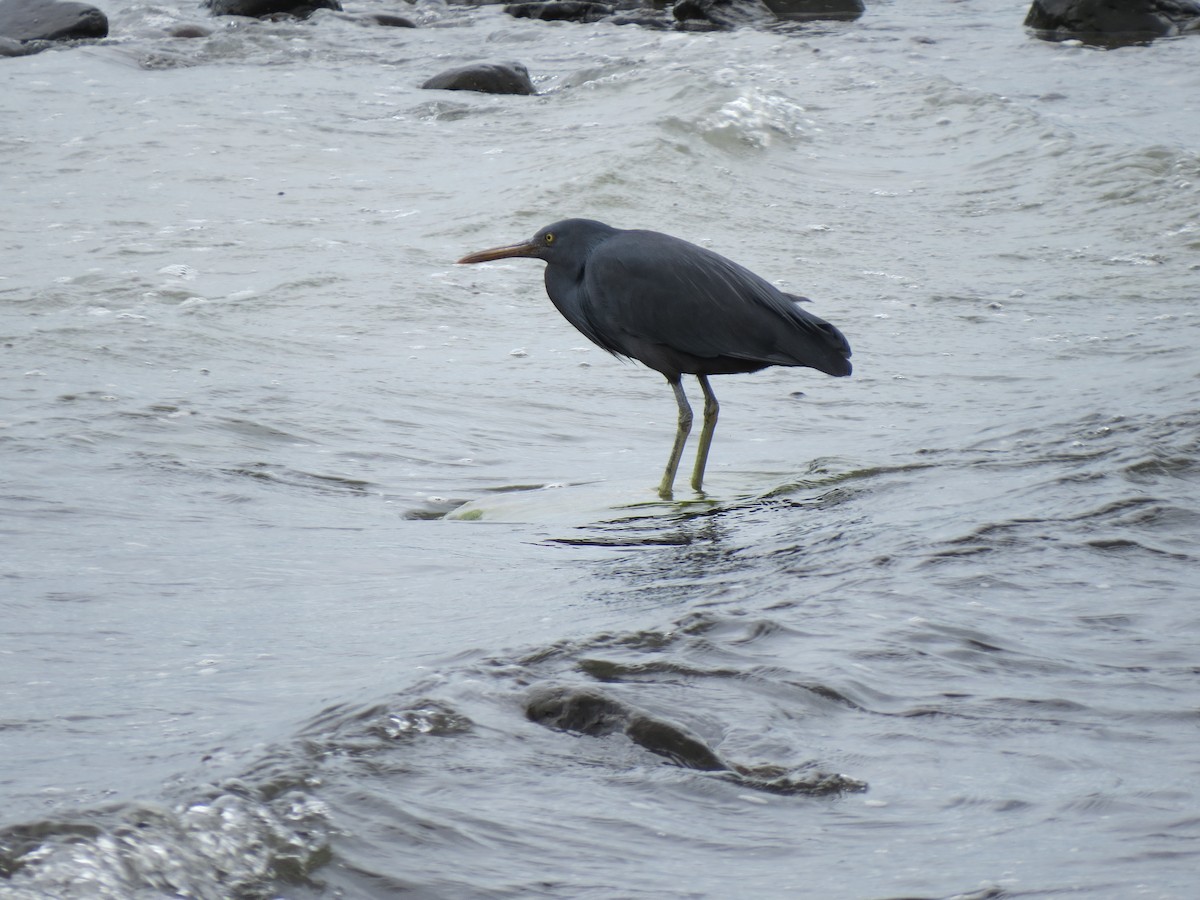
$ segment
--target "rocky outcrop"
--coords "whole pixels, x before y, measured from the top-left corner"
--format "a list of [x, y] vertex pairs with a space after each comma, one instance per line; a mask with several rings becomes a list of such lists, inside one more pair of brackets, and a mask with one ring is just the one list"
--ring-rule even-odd
[[525, 66], [519, 63], [480, 63], [447, 70], [427, 80], [421, 87], [425, 89], [462, 90], [498, 94], [532, 95], [538, 93], [531, 81]]
[[1138, 42], [1200, 30], [1200, 3], [1195, 0], [1033, 0], [1024, 24], [1037, 31], [1040, 37], [1052, 40], [1077, 39], [1089, 43], [1112, 45]]
[[95, 7], [82, 3], [51, 0], [0, 0], [0, 37], [19, 42], [34, 41], [57, 41], [88, 38], [105, 38], [108, 34], [108, 21], [104, 13]]

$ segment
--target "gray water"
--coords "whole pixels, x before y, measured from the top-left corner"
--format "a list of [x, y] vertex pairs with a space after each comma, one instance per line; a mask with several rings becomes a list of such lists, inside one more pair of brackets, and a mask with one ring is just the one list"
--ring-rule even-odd
[[[99, 3], [113, 23], [109, 41], [0, 62], [0, 343], [0, 568], [0, 896], [16, 898], [609, 897], [1195, 897], [1200, 858], [1200, 351], [1200, 38], [1104, 51], [1036, 40], [1021, 28], [1025, 4], [875, 3], [860, 22], [705, 35], [513, 20], [494, 8], [412, 7], [419, 29], [372, 28], [323, 12], [307, 23], [218, 22], [207, 39], [168, 39], [168, 27], [205, 18], [194, 6]], [[850, 380], [792, 368], [714, 380], [723, 407], [704, 495], [654, 496], [674, 426], [675, 404], [661, 376], [593, 349], [549, 306], [533, 261], [454, 267], [465, 252], [517, 240], [568, 214], [666, 231], [711, 247], [799, 294], [850, 337], [856, 369]], [[418, 90], [430, 74], [479, 59], [523, 61], [542, 96], [508, 97]]]

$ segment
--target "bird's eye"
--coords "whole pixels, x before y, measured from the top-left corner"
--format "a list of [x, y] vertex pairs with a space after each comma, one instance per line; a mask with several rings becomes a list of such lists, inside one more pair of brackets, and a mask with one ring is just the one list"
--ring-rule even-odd
[[555, 242], [556, 236], [552, 233], [546, 233], [544, 237], [544, 241], [546, 245], [551, 245]]

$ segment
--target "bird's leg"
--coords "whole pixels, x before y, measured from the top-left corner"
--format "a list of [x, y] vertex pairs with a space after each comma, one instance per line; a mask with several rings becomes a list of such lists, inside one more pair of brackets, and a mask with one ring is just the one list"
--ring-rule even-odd
[[680, 376], [673, 379], [668, 379], [675, 394], [678, 406], [678, 422], [674, 445], [659, 488], [659, 496], [666, 501], [673, 498], [673, 484], [686, 441], [692, 425], [692, 411], [683, 389]]
[[702, 489], [702, 483], [708, 455], [719, 412], [719, 405], [706, 376], [698, 373], [697, 378], [704, 394], [705, 402], [703, 416], [703, 423], [698, 445], [696, 459], [691, 481], [692, 488], [699, 493]]

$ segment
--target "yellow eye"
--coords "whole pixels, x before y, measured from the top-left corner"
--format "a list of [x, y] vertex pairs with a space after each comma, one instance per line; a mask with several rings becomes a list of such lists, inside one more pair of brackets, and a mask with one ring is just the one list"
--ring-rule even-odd
[[548, 233], [544, 235], [544, 240], [547, 245], [552, 245], [557, 237], [552, 233]]

